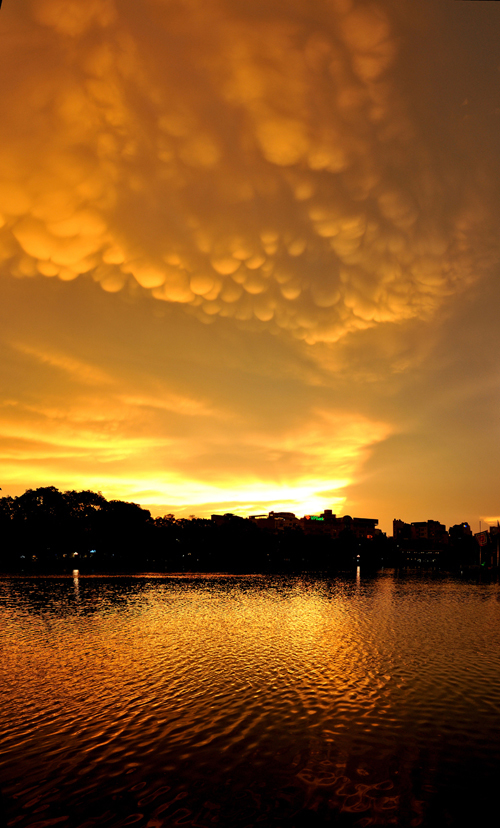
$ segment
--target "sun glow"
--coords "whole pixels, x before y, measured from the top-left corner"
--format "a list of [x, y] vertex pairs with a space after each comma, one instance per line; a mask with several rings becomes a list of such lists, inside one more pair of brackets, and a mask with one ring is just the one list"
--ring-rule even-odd
[[315, 480], [299, 481], [282, 486], [265, 483], [254, 483], [242, 481], [240, 485], [219, 487], [200, 485], [183, 480], [182, 485], [182, 498], [178, 495], [179, 489], [171, 484], [158, 487], [149, 498], [149, 492], [140, 492], [142, 502], [147, 501], [152, 510], [168, 502], [179, 511], [183, 511], [187, 499], [200, 517], [219, 511], [230, 511], [244, 516], [259, 511], [290, 511], [300, 515], [318, 512], [330, 507], [333, 511], [340, 510], [346, 499], [342, 492], [350, 480]]

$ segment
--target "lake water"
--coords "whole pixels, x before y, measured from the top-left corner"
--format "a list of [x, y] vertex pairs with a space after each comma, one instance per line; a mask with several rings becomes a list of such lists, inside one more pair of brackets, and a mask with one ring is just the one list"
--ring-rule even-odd
[[[210, 576], [170, 576], [6, 579], [0, 580], [0, 776], [5, 824], [19, 828], [112, 826], [222, 828], [258, 826], [440, 826], [496, 824], [500, 802], [500, 597], [499, 584], [477, 584], [428, 574], [399, 576], [390, 570], [375, 577], [329, 578]], [[486, 817], [492, 806], [497, 817]]]

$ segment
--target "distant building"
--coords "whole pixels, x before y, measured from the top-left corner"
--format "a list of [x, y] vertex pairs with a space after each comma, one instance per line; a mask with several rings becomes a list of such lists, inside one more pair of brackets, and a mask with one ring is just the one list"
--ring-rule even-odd
[[370, 539], [382, 533], [377, 527], [378, 519], [361, 518], [346, 516], [338, 517], [328, 508], [320, 515], [307, 515], [299, 519], [292, 512], [270, 512], [266, 515], [252, 515], [249, 519], [259, 527], [274, 532], [295, 528], [302, 529], [306, 534], [323, 535], [328, 535], [333, 538], [338, 538], [346, 530], [352, 532], [356, 538]]
[[445, 525], [434, 520], [418, 521], [408, 523], [396, 518], [393, 522], [393, 537], [400, 562], [404, 565], [409, 566], [433, 565], [440, 560], [448, 546], [449, 538]]
[[440, 544], [448, 543], [448, 534], [445, 525], [433, 520], [426, 520], [428, 521], [412, 522], [411, 525], [411, 535], [413, 539], [425, 539]]
[[226, 513], [223, 515], [215, 514], [211, 515], [211, 519], [212, 523], [214, 523], [218, 526], [237, 521], [241, 521], [246, 520], [240, 516], [235, 515], [231, 513]]
[[377, 528], [378, 519], [352, 517], [348, 515], [338, 517], [329, 510], [325, 510], [320, 516], [308, 515], [301, 519], [300, 523], [304, 531], [309, 534], [327, 534], [334, 538], [340, 537], [343, 532], [347, 531], [352, 533], [356, 538], [363, 539], [371, 539], [382, 532]]
[[470, 525], [466, 522], [462, 522], [462, 523], [450, 526], [448, 534], [449, 534], [450, 539], [456, 540], [460, 539], [464, 537], [472, 537], [472, 531]]
[[267, 529], [271, 531], [281, 531], [285, 529], [299, 526], [299, 521], [293, 513], [289, 512], [276, 512], [272, 511], [265, 515], [254, 515], [249, 517], [249, 520], [255, 523], [260, 528]]
[[438, 544], [448, 543], [448, 535], [445, 525], [433, 520], [414, 522], [410, 524], [398, 519], [393, 519], [393, 534], [394, 540], [400, 541], [421, 540], [431, 541]]
[[393, 536], [394, 540], [399, 541], [406, 541], [411, 539], [412, 535], [411, 528], [411, 524], [405, 522], [399, 519], [393, 519]]

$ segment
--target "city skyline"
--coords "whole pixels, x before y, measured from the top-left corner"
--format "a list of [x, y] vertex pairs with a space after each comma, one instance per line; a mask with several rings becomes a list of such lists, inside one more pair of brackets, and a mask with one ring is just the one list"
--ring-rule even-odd
[[[232, 512], [214, 513], [210, 517], [191, 514], [187, 518], [183, 515], [154, 513], [139, 504], [115, 499], [108, 503], [102, 492], [69, 490], [62, 492], [54, 486], [26, 490], [16, 497], [0, 496], [3, 516], [7, 526], [20, 508], [33, 517], [38, 512], [54, 517], [59, 510], [62, 520], [66, 508], [79, 514], [82, 506], [90, 510], [88, 515], [105, 507], [131, 507], [134, 514], [142, 510], [144, 519], [160, 524], [193, 521], [212, 522], [218, 526], [237, 521], [248, 520], [261, 527], [273, 531], [285, 528], [324, 528], [328, 530], [335, 529], [331, 537], [338, 537], [342, 529], [350, 529], [366, 538], [384, 535], [391, 537], [390, 533], [381, 529], [377, 518], [335, 513], [330, 509], [325, 509], [320, 515], [310, 514], [298, 516], [293, 512], [273, 510], [258, 514], [240, 515]], [[496, 519], [496, 524], [479, 521], [479, 532], [473, 532], [473, 527], [468, 521], [459, 521], [448, 528], [438, 520], [430, 519], [414, 521], [405, 521], [400, 518], [392, 518], [392, 537], [437, 539], [456, 530], [471, 536], [496, 535], [500, 532], [500, 520]]]
[[332, 0], [242, 3], [237, 0], [147, 0], [140, 8], [129, 0], [19, 0], [3, 3], [0, 15], [0, 89], [4, 111], [0, 148], [0, 247], [1, 321], [0, 480], [3, 497], [41, 486], [102, 491], [106, 498], [137, 502], [154, 513], [207, 516], [218, 511], [246, 515], [272, 511], [378, 515], [379, 527], [388, 534], [395, 515], [460, 523], [496, 525], [500, 515], [498, 497], [500, 381], [499, 171], [500, 73], [497, 52], [500, 18], [493, 3]]

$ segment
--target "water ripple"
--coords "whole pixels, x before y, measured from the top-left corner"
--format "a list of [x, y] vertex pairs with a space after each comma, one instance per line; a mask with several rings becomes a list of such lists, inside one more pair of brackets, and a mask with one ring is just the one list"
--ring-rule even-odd
[[367, 581], [284, 578], [80, 578], [77, 593], [71, 579], [5, 579], [0, 582], [1, 694], [0, 701], [0, 776], [8, 825], [28, 828], [114, 826], [234, 826], [369, 825], [428, 826], [486, 824], [487, 807], [496, 806], [496, 787], [500, 764], [500, 596], [498, 585], [467, 584], [451, 579], [401, 578], [390, 572]]

